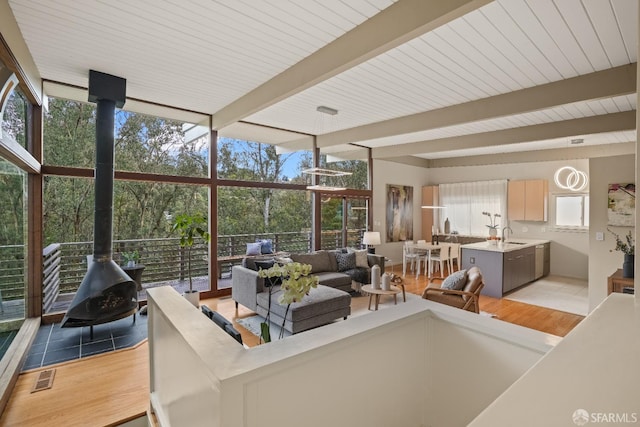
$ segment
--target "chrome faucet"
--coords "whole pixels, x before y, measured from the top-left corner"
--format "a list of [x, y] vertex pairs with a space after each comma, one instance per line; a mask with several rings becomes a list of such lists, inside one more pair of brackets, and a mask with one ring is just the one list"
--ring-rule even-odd
[[506, 240], [505, 231], [508, 231], [509, 233], [513, 233], [513, 230], [508, 226], [506, 226], [502, 228], [502, 234], [501, 238], [503, 243], [507, 241]]

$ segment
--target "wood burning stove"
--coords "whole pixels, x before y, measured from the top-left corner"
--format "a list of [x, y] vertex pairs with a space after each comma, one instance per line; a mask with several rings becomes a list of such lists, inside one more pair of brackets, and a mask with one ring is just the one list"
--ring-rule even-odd
[[62, 322], [61, 327], [91, 326], [116, 320], [135, 313], [137, 309], [137, 285], [112, 259], [113, 188], [114, 176], [114, 139], [115, 107], [121, 108], [124, 104], [126, 96], [126, 80], [121, 78], [91, 70], [89, 76], [89, 101], [97, 103], [96, 114], [96, 153], [95, 186], [94, 243], [93, 259]]

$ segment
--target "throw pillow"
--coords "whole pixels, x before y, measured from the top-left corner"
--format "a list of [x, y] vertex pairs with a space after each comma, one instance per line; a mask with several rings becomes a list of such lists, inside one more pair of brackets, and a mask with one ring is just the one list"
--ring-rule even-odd
[[441, 289], [459, 290], [463, 289], [467, 279], [467, 275], [466, 270], [460, 270], [453, 273], [446, 277], [441, 286]]
[[354, 251], [356, 258], [356, 267], [367, 268], [369, 267], [368, 258], [368, 252], [365, 248], [365, 250], [356, 250]]
[[261, 244], [260, 242], [257, 242], [253, 243], [247, 243], [247, 246], [246, 255], [250, 255], [254, 256], [257, 255], [261, 255]]
[[264, 254], [269, 254], [273, 253], [273, 244], [272, 239], [256, 239], [256, 242], [259, 242], [261, 245], [261, 253]]
[[335, 253], [338, 269], [338, 271], [345, 271], [353, 269], [356, 267], [356, 253]]

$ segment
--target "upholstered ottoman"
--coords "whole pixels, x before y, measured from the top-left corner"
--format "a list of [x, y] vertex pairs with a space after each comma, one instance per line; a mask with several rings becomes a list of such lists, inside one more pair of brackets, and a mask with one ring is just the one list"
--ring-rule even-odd
[[[349, 293], [319, 284], [316, 288], [312, 288], [302, 301], [291, 304], [286, 315], [285, 329], [293, 334], [327, 324], [341, 317], [345, 319], [351, 314], [351, 297]], [[272, 292], [271, 315], [271, 322], [281, 326], [287, 309], [286, 305], [279, 304], [278, 300], [281, 294], [279, 287], [275, 287]], [[267, 316], [269, 293], [265, 288], [265, 291], [257, 294], [257, 313], [263, 317]]]

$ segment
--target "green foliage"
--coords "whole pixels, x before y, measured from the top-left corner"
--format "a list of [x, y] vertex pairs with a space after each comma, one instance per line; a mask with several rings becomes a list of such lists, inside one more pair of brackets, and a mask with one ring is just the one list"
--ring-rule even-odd
[[197, 237], [202, 238], [207, 244], [210, 240], [210, 235], [207, 229], [207, 219], [201, 214], [196, 214], [190, 215], [185, 213], [177, 216], [174, 221], [172, 231], [179, 233], [180, 239], [180, 246], [187, 249], [188, 271], [190, 291], [193, 292], [191, 272], [191, 250]]
[[614, 248], [616, 251], [620, 251], [627, 255], [634, 255], [635, 251], [635, 244], [634, 235], [631, 229], [625, 237], [624, 242], [619, 235], [607, 228], [610, 233], [615, 236], [616, 242], [616, 247]]
[[139, 252], [135, 250], [131, 252], [123, 252], [121, 255], [125, 263], [133, 262], [136, 263], [139, 261], [140, 257]]
[[[118, 170], [176, 175], [207, 176], [208, 164], [202, 138], [186, 143], [181, 122], [122, 111], [116, 111], [115, 166]], [[171, 216], [176, 212], [206, 211], [208, 207], [207, 188], [203, 187], [150, 182], [116, 181], [114, 188], [114, 239], [126, 239], [168, 237], [171, 232]], [[51, 165], [93, 168], [95, 163], [95, 105], [51, 97], [48, 111], [44, 118], [44, 162]], [[77, 241], [91, 241], [93, 236], [94, 198], [93, 180], [89, 179], [45, 176], [44, 204], [45, 243]]]
[[[319, 278], [311, 273], [313, 267], [309, 264], [304, 264], [296, 262], [284, 264], [274, 264], [270, 269], [259, 269], [258, 276], [262, 278], [269, 278], [280, 277], [283, 279], [280, 288], [281, 294], [279, 298], [279, 303], [283, 305], [287, 305], [287, 312], [290, 304], [301, 301], [303, 297], [309, 293], [312, 288], [316, 288], [319, 282]], [[270, 313], [267, 313], [266, 321], [261, 324], [261, 337], [266, 343], [271, 341], [269, 326]], [[281, 327], [281, 338], [284, 328], [284, 319]]]

